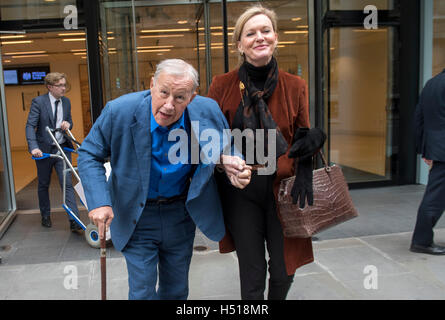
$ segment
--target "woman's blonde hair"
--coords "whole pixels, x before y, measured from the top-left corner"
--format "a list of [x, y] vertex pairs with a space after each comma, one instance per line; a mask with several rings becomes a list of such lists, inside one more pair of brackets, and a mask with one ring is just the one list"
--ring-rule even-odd
[[[243, 14], [241, 14], [237, 20], [235, 25], [232, 39], [235, 50], [238, 50], [238, 41], [240, 41], [242, 31], [246, 22], [256, 15], [264, 14], [271, 20], [273, 28], [275, 33], [278, 33], [277, 24], [277, 18], [276, 14], [273, 10], [266, 8], [261, 5], [253, 5], [245, 10]], [[239, 57], [239, 61], [241, 64], [244, 60], [244, 55], [240, 54]]]

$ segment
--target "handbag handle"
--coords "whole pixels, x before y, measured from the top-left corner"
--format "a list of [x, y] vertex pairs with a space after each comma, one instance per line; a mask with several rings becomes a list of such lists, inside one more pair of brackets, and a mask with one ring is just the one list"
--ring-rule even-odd
[[331, 166], [328, 165], [323, 153], [321, 150], [321, 148], [318, 152], [318, 153], [321, 157], [322, 161], [326, 171], [329, 172], [331, 171]]

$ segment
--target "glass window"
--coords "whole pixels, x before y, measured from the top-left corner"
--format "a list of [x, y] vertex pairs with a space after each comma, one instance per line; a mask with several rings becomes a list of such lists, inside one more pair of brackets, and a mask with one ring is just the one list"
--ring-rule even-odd
[[0, 0], [0, 15], [2, 21], [13, 20], [25, 20], [48, 19], [64, 18], [66, 15], [64, 12], [64, 7], [68, 5], [72, 5], [76, 6], [76, 0], [62, 0], [56, 1], [34, 0]]
[[358, 10], [363, 11], [367, 5], [372, 5], [376, 6], [378, 10], [389, 10], [394, 9], [393, 0], [375, 0], [371, 1], [367, 0], [329, 0], [329, 10]]
[[[199, 95], [207, 95], [207, 82], [215, 75], [224, 73], [224, 56], [221, 3], [186, 3], [160, 0], [156, 2], [135, 2], [134, 18], [130, 2], [101, 1], [102, 50], [104, 65], [104, 82], [107, 101], [129, 92], [148, 89], [157, 64], [162, 60], [169, 58], [182, 58], [189, 62], [198, 70], [200, 77]], [[307, 0], [298, 1], [268, 1], [260, 3], [276, 11], [278, 18], [279, 40], [277, 60], [281, 69], [300, 76], [308, 81], [308, 39]], [[238, 55], [232, 44], [232, 34], [237, 17], [246, 7], [259, 2], [231, 1], [227, 3], [229, 53], [229, 69], [234, 69], [238, 64]], [[210, 36], [205, 34], [206, 20], [209, 24]], [[210, 47], [210, 55], [205, 51]]]
[[442, 71], [445, 67], [445, 54], [444, 56], [445, 48], [445, 0], [435, 0], [434, 2], [433, 35], [433, 71], [432, 76], [436, 75]]

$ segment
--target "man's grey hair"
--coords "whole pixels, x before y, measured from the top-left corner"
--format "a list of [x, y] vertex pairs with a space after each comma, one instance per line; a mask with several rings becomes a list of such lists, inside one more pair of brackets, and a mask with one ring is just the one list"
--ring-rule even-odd
[[185, 77], [193, 81], [193, 88], [192, 92], [194, 92], [199, 85], [199, 76], [197, 71], [192, 65], [181, 59], [167, 59], [162, 61], [157, 65], [155, 73], [153, 79], [155, 85], [157, 79], [161, 73], [165, 73], [170, 75], [179, 76]]

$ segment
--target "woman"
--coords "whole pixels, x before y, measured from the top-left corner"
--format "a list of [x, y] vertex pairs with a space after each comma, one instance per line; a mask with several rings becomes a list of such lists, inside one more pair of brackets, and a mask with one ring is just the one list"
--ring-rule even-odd
[[239, 18], [235, 26], [233, 38], [240, 55], [242, 62], [240, 67], [226, 74], [214, 77], [208, 95], [218, 102], [232, 129], [277, 129], [276, 149], [277, 169], [273, 175], [261, 175], [252, 172], [251, 182], [244, 190], [238, 190], [232, 187], [224, 175], [218, 175], [218, 184], [222, 201], [227, 232], [220, 244], [220, 251], [224, 253], [236, 250], [238, 256], [242, 299], [264, 299], [265, 283], [267, 272], [264, 243], [266, 242], [269, 258], [268, 264], [270, 273], [268, 299], [285, 299], [293, 280], [293, 275], [297, 268], [314, 260], [311, 239], [293, 239], [283, 238], [276, 202], [279, 184], [282, 179], [292, 176], [295, 172], [293, 159], [288, 158], [287, 154], [298, 128], [308, 128], [309, 124], [307, 90], [305, 81], [298, 77], [277, 69], [277, 60], [273, 57], [278, 41], [275, 12], [259, 6], [254, 6], [245, 11]]

